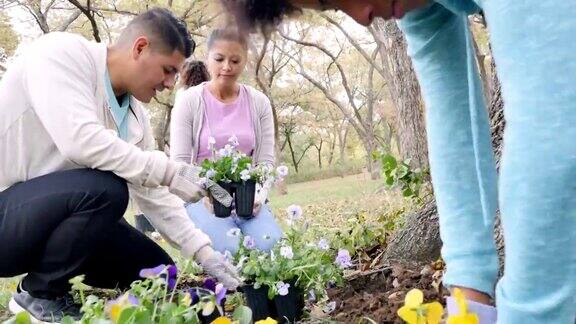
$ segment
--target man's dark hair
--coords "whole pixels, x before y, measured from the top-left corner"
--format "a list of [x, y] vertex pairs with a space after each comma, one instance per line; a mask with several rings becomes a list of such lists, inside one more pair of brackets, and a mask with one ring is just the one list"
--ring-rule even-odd
[[256, 31], [261, 31], [266, 33], [279, 24], [285, 17], [302, 10], [294, 6], [286, 0], [220, 0], [223, 6], [235, 19], [241, 30]]
[[202, 83], [210, 80], [210, 76], [207, 69], [206, 65], [201, 61], [187, 61], [184, 65], [181, 73], [180, 82], [181, 87], [184, 89], [198, 85]]
[[187, 29], [186, 23], [182, 20], [175, 17], [171, 11], [163, 8], [153, 8], [135, 17], [122, 32], [119, 39], [120, 44], [132, 43], [138, 37], [142, 35], [146, 36], [150, 41], [151, 47], [159, 50], [164, 53], [171, 53], [177, 50], [186, 58], [190, 57], [195, 49], [195, 43]]

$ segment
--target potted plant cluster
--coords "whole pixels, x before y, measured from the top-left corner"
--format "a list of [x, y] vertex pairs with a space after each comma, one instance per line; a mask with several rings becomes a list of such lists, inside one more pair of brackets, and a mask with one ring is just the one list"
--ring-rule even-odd
[[[175, 265], [160, 265], [154, 268], [144, 269], [140, 272], [141, 280], [133, 282], [130, 289], [124, 292], [117, 298], [110, 300], [92, 295], [85, 297], [85, 292], [91, 288], [82, 283], [83, 277], [79, 276], [71, 280], [73, 290], [78, 291], [81, 299], [83, 317], [78, 323], [148, 324], [163, 323], [201, 324], [208, 323], [233, 323], [248, 324], [252, 322], [250, 309], [244, 306], [238, 306], [232, 315], [224, 313], [224, 301], [227, 291], [223, 285], [210, 278], [204, 280], [196, 286], [188, 287], [183, 284]], [[71, 318], [65, 318], [62, 323], [76, 323]], [[190, 262], [184, 265], [185, 269], [190, 268]]]
[[268, 253], [254, 248], [253, 239], [246, 235], [241, 241], [240, 248], [235, 258], [242, 275], [246, 278], [247, 284], [241, 288], [252, 311], [254, 320], [263, 319], [269, 317], [277, 319], [280, 323], [297, 321], [302, 318], [306, 295], [311, 300], [320, 299], [326, 294], [327, 285], [343, 283], [343, 270], [351, 265], [351, 257], [347, 250], [331, 247], [327, 239], [320, 239], [312, 242], [306, 239], [304, 233], [307, 229], [297, 220], [303, 212], [299, 206], [294, 205], [287, 208], [291, 225], [285, 233], [284, 237]]
[[237, 137], [232, 135], [223, 149], [215, 150], [215, 139], [211, 137], [209, 140], [209, 149], [212, 153], [211, 159], [207, 159], [202, 162], [200, 176], [203, 181], [210, 180], [218, 184], [227, 191], [234, 198], [233, 205], [228, 207], [221, 204], [217, 201], [213, 200], [214, 212], [217, 217], [229, 217], [234, 208], [238, 216], [244, 218], [252, 218], [257, 185], [267, 189], [277, 180], [281, 179], [287, 175], [287, 167], [282, 166], [275, 169], [268, 165], [263, 164], [259, 165], [254, 165], [252, 158], [237, 150], [239, 143]]

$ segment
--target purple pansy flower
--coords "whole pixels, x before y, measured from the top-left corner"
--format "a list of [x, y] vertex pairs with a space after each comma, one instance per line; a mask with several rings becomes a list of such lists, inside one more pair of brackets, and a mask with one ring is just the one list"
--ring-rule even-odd
[[215, 293], [216, 298], [216, 302], [219, 306], [224, 298], [225, 298], [227, 290], [221, 283], [217, 283], [214, 279], [210, 278], [206, 278], [203, 284], [204, 288], [211, 291]]
[[126, 293], [117, 298], [106, 303], [106, 308], [110, 311], [114, 308], [121, 310], [129, 307], [138, 306], [140, 305], [138, 298], [133, 295]]
[[138, 306], [140, 304], [138, 298], [135, 296], [131, 294], [128, 294], [127, 299], [128, 303], [132, 304], [130, 305]]
[[337, 256], [335, 260], [335, 262], [339, 267], [343, 269], [352, 266], [351, 259], [351, 257], [348, 250], [344, 249], [340, 249]]
[[204, 288], [213, 292], [215, 292], [216, 284], [217, 284], [215, 280], [212, 278], [206, 278], [203, 283], [203, 288]]
[[227, 289], [224, 287], [222, 283], [218, 283], [215, 288], [216, 302], [219, 305], [221, 305], [226, 296]]
[[168, 279], [167, 277], [168, 288], [171, 290], [175, 288], [177, 277], [177, 267], [174, 265], [169, 265], [167, 268]]
[[198, 303], [200, 299], [200, 297], [196, 288], [190, 288], [188, 292], [189, 292], [191, 299], [191, 305], [194, 305]]
[[160, 277], [166, 279], [167, 286], [171, 290], [175, 288], [177, 275], [177, 267], [174, 265], [170, 265], [166, 266], [164, 265], [160, 265], [153, 268], [142, 269], [139, 273], [139, 277], [147, 279], [152, 279]]
[[161, 273], [165, 270], [166, 266], [162, 264], [158, 266], [153, 268], [149, 268], [143, 269], [139, 272], [139, 276], [142, 278], [147, 279], [151, 279], [159, 277]]

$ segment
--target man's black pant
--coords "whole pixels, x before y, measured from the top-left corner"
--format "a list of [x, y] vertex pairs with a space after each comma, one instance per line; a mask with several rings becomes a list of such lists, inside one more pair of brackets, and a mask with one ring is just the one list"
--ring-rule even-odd
[[167, 253], [154, 242], [131, 226], [123, 219], [129, 196], [126, 181], [110, 172], [86, 169], [79, 169], [53, 173], [16, 184], [0, 193], [0, 277], [8, 277], [27, 273], [22, 283], [24, 289], [36, 298], [52, 298], [64, 295], [70, 288], [69, 279], [80, 274], [85, 274], [85, 283], [96, 287], [107, 288], [126, 288], [133, 281], [138, 279], [140, 269], [174, 263]]

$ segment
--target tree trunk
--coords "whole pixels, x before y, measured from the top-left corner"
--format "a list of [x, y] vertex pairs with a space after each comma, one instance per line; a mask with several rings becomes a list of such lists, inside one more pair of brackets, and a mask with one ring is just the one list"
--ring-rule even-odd
[[286, 140], [288, 144], [288, 149], [289, 147], [290, 154], [292, 161], [294, 167], [297, 174], [299, 172], [298, 167], [298, 162], [296, 158], [294, 149], [292, 145], [291, 136], [290, 134], [286, 133], [285, 136], [286, 136]]
[[374, 137], [370, 135], [370, 136], [363, 141], [364, 147], [366, 151], [367, 168], [372, 180], [377, 180], [381, 178], [381, 166], [378, 160], [375, 161], [372, 157], [372, 152], [376, 150], [377, 146]]
[[342, 124], [342, 128], [338, 133], [338, 142], [339, 148], [340, 162], [344, 167], [347, 163], [346, 152], [346, 145], [348, 134], [349, 129], [348, 124], [344, 123]]
[[426, 264], [436, 261], [440, 256], [440, 251], [442, 244], [440, 237], [437, 210], [434, 198], [430, 196], [419, 211], [408, 214], [405, 218], [405, 227], [397, 231], [391, 238], [388, 243], [385, 255], [385, 260], [393, 260], [408, 263]]
[[333, 160], [334, 156], [336, 143], [336, 139], [334, 135], [334, 138], [331, 138], [329, 154], [328, 163], [328, 165], [332, 165]]
[[323, 139], [320, 139], [320, 143], [317, 147], [315, 144], [316, 151], [317, 149], [317, 153], [318, 163], [319, 169], [322, 169], [322, 159], [321, 155], [323, 143], [324, 142]]
[[380, 49], [383, 62], [385, 76], [395, 107], [397, 118], [396, 128], [399, 149], [402, 160], [411, 159], [411, 166], [415, 168], [427, 168], [428, 164], [426, 135], [423, 108], [419, 85], [410, 58], [407, 53], [407, 45], [403, 35], [394, 20], [379, 20], [373, 25], [377, 32], [374, 37], [381, 43]]

